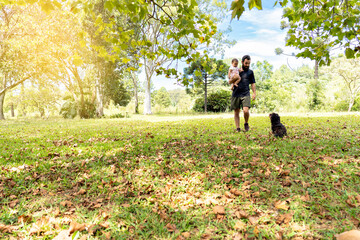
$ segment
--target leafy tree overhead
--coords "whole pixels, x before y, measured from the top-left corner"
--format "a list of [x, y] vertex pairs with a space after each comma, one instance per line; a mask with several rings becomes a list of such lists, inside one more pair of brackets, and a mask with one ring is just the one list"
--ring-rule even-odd
[[[290, 6], [285, 8], [283, 16], [287, 21], [282, 24], [283, 28], [288, 28], [287, 45], [296, 47], [302, 51], [295, 56], [300, 57], [309, 58], [314, 60], [321, 65], [327, 64], [331, 62], [330, 54], [330, 50], [334, 48], [345, 48], [345, 53], [347, 58], [352, 58], [356, 56], [360, 56], [360, 40], [358, 31], [360, 26], [360, 3], [356, 0], [350, 0], [344, 1], [340, 0], [324, 1], [316, 0], [312, 1], [292, 0]], [[317, 79], [317, 63], [315, 66], [315, 79]]]
[[27, 80], [42, 79], [37, 77], [40, 75], [49, 61], [48, 54], [48, 49], [44, 45], [39, 43], [44, 42], [44, 34], [46, 27], [44, 23], [45, 14], [38, 10], [36, 6], [27, 7], [21, 6], [6, 6], [0, 3], [0, 60], [0, 120], [4, 118], [3, 110], [5, 95], [6, 93]]

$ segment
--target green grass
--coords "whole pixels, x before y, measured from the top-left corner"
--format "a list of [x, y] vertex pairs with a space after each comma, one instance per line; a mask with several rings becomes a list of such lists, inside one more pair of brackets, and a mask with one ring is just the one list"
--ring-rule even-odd
[[[210, 118], [178, 121], [155, 121], [151, 122], [129, 119], [71, 120], [40, 121], [30, 120], [0, 122], [0, 233], [0, 238], [41, 239], [52, 239], [61, 231], [69, 228], [71, 222], [86, 223], [88, 227], [95, 224], [97, 231], [74, 232], [75, 239], [87, 235], [89, 239], [107, 238], [120, 239], [185, 239], [180, 235], [186, 231], [192, 239], [210, 238], [215, 239], [231, 239], [238, 234], [247, 239], [275, 239], [281, 236], [286, 239], [332, 239], [335, 234], [359, 227], [360, 213], [360, 116], [351, 115], [331, 117], [282, 117], [282, 122], [287, 126], [289, 136], [283, 139], [271, 137], [269, 117], [251, 117], [251, 132], [234, 133], [233, 119]], [[213, 208], [218, 205], [225, 207], [225, 215], [215, 215]], [[15, 227], [6, 232], [1, 227], [5, 225]], [[232, 194], [237, 188], [239, 197]]]

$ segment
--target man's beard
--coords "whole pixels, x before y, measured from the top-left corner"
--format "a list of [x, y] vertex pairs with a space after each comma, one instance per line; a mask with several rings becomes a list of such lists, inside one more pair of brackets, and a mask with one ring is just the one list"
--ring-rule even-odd
[[242, 66], [242, 69], [245, 71], [249, 70], [249, 66]]

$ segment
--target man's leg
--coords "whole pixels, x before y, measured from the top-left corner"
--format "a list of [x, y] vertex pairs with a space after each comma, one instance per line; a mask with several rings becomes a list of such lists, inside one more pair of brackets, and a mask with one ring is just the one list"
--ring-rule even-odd
[[239, 113], [240, 115], [240, 109], [235, 109], [234, 112], [234, 116], [235, 124], [237, 129], [240, 129], [240, 118]]
[[249, 121], [249, 108], [247, 107], [243, 107], [244, 119], [245, 121], [244, 125], [244, 129], [245, 131], [249, 131], [250, 127], [249, 129], [248, 119]]
[[243, 107], [243, 110], [245, 123], [248, 123], [249, 117], [249, 108], [247, 107]]

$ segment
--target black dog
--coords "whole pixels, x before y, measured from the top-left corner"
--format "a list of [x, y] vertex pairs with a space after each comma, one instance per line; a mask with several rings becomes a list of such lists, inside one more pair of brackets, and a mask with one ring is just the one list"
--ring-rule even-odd
[[271, 121], [271, 125], [272, 133], [273, 133], [275, 137], [280, 137], [287, 136], [287, 132], [286, 128], [280, 121], [280, 116], [276, 113], [270, 113], [269, 116]]

